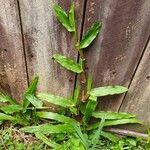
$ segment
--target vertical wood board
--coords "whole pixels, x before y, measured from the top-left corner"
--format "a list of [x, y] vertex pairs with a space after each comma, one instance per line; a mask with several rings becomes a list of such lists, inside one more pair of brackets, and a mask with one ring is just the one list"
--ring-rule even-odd
[[143, 120], [145, 124], [150, 124], [150, 87], [150, 41], [143, 56], [143, 58], [142, 58], [138, 68], [132, 82], [131, 83], [129, 90], [129, 91], [126, 96], [122, 105], [120, 111], [124, 111], [132, 113], [138, 116], [139, 118], [139, 119]]
[[[149, 0], [140, 0], [136, 1], [132, 0], [124, 1], [126, 0], [115, 0], [117, 1], [109, 0], [88, 0], [87, 2], [86, 15], [84, 27], [84, 32], [90, 27], [93, 22], [97, 20], [102, 21], [103, 26], [102, 30], [99, 36], [87, 50], [85, 50], [87, 62], [87, 67], [89, 72], [93, 74], [94, 83], [94, 87], [109, 85], [123, 85], [128, 87], [136, 68], [138, 63], [140, 59], [149, 35], [150, 33], [150, 27], [149, 29], [150, 20], [149, 16], [150, 12], [150, 5]], [[113, 96], [101, 99], [100, 107], [105, 110], [118, 110], [123, 99], [123, 95], [118, 96]]]
[[[77, 57], [77, 53], [72, 45], [74, 44], [71, 34], [67, 32], [65, 28], [59, 23], [55, 16], [53, 12], [53, 5], [58, 3], [68, 12], [70, 7], [71, 1], [59, 0], [61, 1], [53, 0], [44, 0], [46, 1], [40, 0], [36, 1], [30, 0], [21, 0], [20, 3], [21, 15], [24, 35], [25, 47], [27, 58], [27, 64], [29, 75], [30, 81], [34, 75], [39, 75], [40, 79], [38, 90], [41, 91], [48, 92], [62, 96], [67, 96], [69, 92], [72, 92], [74, 86], [74, 82], [75, 76], [74, 74], [66, 70], [58, 64], [52, 60], [52, 55], [56, 53], [62, 54], [75, 59], [75, 61]], [[82, 21], [84, 0], [79, 1], [77, 0], [75, 3], [78, 21], [77, 22], [78, 31], [80, 32], [81, 26]]]
[[23, 48], [21, 31], [20, 24], [18, 9], [17, 2], [16, 0], [11, 0], [3, 1], [5, 0], [0, 0], [0, 92], [4, 92], [12, 96], [18, 100], [18, 101], [22, 99], [22, 95], [27, 86], [27, 77], [26, 73], [25, 60]]

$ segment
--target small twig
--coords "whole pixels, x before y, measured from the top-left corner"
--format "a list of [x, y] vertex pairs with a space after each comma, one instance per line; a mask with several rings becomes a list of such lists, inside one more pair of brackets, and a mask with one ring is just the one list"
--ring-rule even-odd
[[147, 134], [134, 131], [127, 130], [123, 129], [115, 128], [107, 128], [104, 130], [109, 131], [113, 133], [115, 133], [122, 136], [128, 136], [137, 137], [141, 137], [145, 140], [146, 140], [148, 139], [148, 135]]

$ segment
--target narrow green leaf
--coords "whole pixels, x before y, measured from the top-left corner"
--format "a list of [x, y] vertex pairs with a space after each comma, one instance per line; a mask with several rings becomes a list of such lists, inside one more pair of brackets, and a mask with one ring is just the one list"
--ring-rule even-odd
[[0, 111], [1, 110], [7, 114], [12, 114], [17, 112], [21, 112], [19, 111], [23, 110], [22, 106], [18, 105], [8, 105], [0, 107]]
[[88, 141], [83, 134], [79, 123], [75, 123], [77, 124], [73, 124], [74, 130], [76, 131], [77, 135], [77, 137], [82, 141], [80, 142], [84, 145], [85, 149], [88, 149], [89, 146]]
[[73, 102], [75, 106], [77, 104], [80, 92], [79, 86], [76, 86], [74, 92]]
[[[106, 120], [104, 124], [104, 126], [113, 126], [117, 125], [130, 124], [136, 123], [137, 124], [141, 124], [141, 121], [137, 120], [139, 119], [133, 118], [128, 118], [130, 119], [126, 119], [112, 120]], [[93, 129], [98, 128], [99, 124], [100, 123], [95, 123], [91, 125], [86, 129], [90, 130]]]
[[40, 100], [49, 102], [49, 103], [53, 104], [67, 108], [72, 107], [74, 106], [73, 102], [62, 97], [56, 96], [50, 94], [44, 93], [40, 93], [38, 94], [37, 95], [37, 96]]
[[73, 30], [74, 32], [75, 30], [75, 18], [74, 11], [75, 13], [74, 6], [74, 2], [72, 2], [70, 11], [69, 12], [69, 21], [71, 26]]
[[27, 95], [26, 98], [33, 106], [37, 108], [41, 108], [43, 106], [43, 102], [38, 99], [33, 95]]
[[100, 123], [99, 124], [98, 128], [94, 134], [92, 141], [91, 140], [92, 148], [93, 150], [97, 147], [96, 146], [99, 142], [99, 138], [101, 134], [101, 132], [104, 126], [105, 120], [105, 118], [102, 118]]
[[[66, 13], [59, 5], [55, 4], [53, 8], [56, 16], [60, 23], [70, 32], [74, 32], [75, 30], [70, 23], [68, 15]], [[71, 17], [70, 18], [71, 20]]]
[[96, 37], [98, 34], [102, 26], [102, 23], [97, 22], [93, 24], [88, 31], [83, 37], [80, 43], [79, 44], [79, 49], [82, 49], [88, 47]]
[[105, 116], [106, 121], [108, 119], [124, 119], [133, 118], [136, 116], [128, 113], [120, 112], [113, 112], [107, 111], [109, 112], [101, 111], [99, 112], [93, 112], [92, 115], [94, 118], [103, 118]]
[[125, 92], [129, 90], [125, 87], [121, 86], [104, 86], [106, 87], [101, 87], [95, 88], [90, 91], [90, 95], [94, 96], [99, 97], [110, 95], [120, 94]]
[[115, 142], [115, 143], [119, 141], [119, 138], [113, 134], [109, 132], [103, 131], [101, 131], [100, 135], [108, 139], [113, 142]]
[[7, 95], [4, 94], [0, 92], [0, 102], [7, 102], [13, 105], [14, 104], [18, 104], [16, 100]]
[[81, 66], [82, 65], [80, 65], [77, 63], [75, 63], [77, 62], [71, 59], [66, 57], [59, 54], [54, 54], [53, 57], [55, 60], [56, 61], [65, 68], [76, 73], [80, 73], [84, 71], [83, 70]]
[[45, 124], [43, 125], [34, 126], [24, 127], [19, 130], [21, 131], [30, 133], [34, 133], [38, 132], [44, 134], [49, 134], [64, 133], [72, 133], [76, 131], [74, 129], [71, 125], [67, 124], [59, 124], [55, 125], [49, 124]]
[[5, 120], [13, 121], [17, 119], [16, 118], [10, 115], [7, 115], [3, 113], [0, 113], [0, 121]]
[[93, 110], [94, 112], [97, 104], [97, 97], [91, 96], [90, 96], [87, 104], [86, 107], [84, 114], [85, 121], [88, 122], [93, 112]]
[[49, 139], [44, 135], [41, 133], [35, 133], [35, 136], [39, 139], [43, 141], [44, 143], [52, 148], [56, 149], [57, 148], [60, 146], [59, 144]]
[[65, 123], [71, 123], [69, 124], [73, 123], [71, 124], [77, 123], [77, 121], [69, 117], [67, 117], [63, 115], [57, 114], [59, 113], [48, 112], [44, 112], [40, 111], [42, 112], [37, 112], [37, 116], [39, 116], [41, 118], [50, 119]]
[[87, 91], [90, 92], [92, 87], [92, 75], [90, 74], [88, 74], [87, 83]]
[[111, 126], [125, 124], [130, 124], [134, 123], [141, 124], [141, 121], [135, 118], [131, 118], [127, 119], [123, 119], [113, 120], [109, 120], [105, 121], [105, 125], [103, 126]]
[[30, 84], [24, 95], [24, 99], [23, 104], [24, 109], [26, 109], [30, 103], [26, 97], [28, 95], [34, 95], [36, 90], [39, 78], [38, 76], [34, 78]]

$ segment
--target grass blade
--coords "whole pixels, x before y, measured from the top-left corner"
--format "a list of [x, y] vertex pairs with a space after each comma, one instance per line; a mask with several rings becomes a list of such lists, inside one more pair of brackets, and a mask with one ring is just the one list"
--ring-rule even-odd
[[103, 131], [102, 130], [100, 135], [104, 137], [105, 138], [106, 138], [115, 143], [119, 141], [119, 138], [115, 135], [109, 132]]
[[101, 132], [104, 126], [105, 120], [105, 118], [102, 118], [101, 122], [99, 123], [98, 130], [96, 130], [92, 140], [91, 142], [92, 148], [92, 150], [95, 150], [95, 146], [99, 143], [99, 139], [101, 134]]
[[49, 139], [44, 135], [41, 133], [35, 133], [35, 136], [39, 139], [43, 141], [44, 143], [52, 148], [56, 149], [57, 148], [60, 146], [59, 144]]

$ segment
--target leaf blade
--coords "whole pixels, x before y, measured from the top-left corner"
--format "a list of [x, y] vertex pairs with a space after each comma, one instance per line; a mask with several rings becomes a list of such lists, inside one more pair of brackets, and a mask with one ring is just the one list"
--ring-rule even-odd
[[31, 82], [29, 86], [24, 95], [23, 105], [24, 109], [26, 109], [30, 103], [26, 97], [28, 95], [33, 95], [35, 93], [37, 86], [39, 78], [37, 75]]
[[57, 148], [60, 146], [59, 144], [47, 138], [46, 136], [41, 133], [35, 133], [35, 136], [39, 139], [41, 140], [46, 144], [52, 148], [56, 149]]
[[42, 125], [34, 126], [24, 127], [19, 130], [21, 131], [30, 133], [34, 133], [38, 132], [44, 134], [49, 134], [64, 133], [71, 133], [75, 132], [72, 126], [68, 124], [59, 124], [55, 125], [49, 124], [46, 124]]
[[54, 12], [57, 18], [62, 25], [70, 32], [74, 32], [75, 31], [73, 27], [72, 29], [72, 26], [70, 24], [69, 18], [65, 11], [58, 5], [56, 3], [53, 7]]
[[114, 86], [107, 86], [95, 88], [90, 91], [90, 95], [98, 97], [106, 96], [110, 95], [121, 94], [129, 90], [127, 88], [122, 86], [116, 86], [118, 85]]
[[74, 31], [75, 31], [75, 17], [74, 10], [75, 12], [74, 6], [74, 2], [72, 2], [70, 11], [69, 12], [69, 21], [71, 26]]
[[38, 93], [37, 96], [40, 100], [49, 102], [49, 103], [53, 104], [67, 108], [74, 106], [73, 105], [73, 103], [69, 100], [66, 99], [62, 97], [56, 96], [50, 94], [42, 93]]
[[88, 122], [91, 116], [92, 116], [93, 110], [94, 112], [97, 104], [97, 97], [90, 96], [87, 104], [85, 109], [84, 116], [86, 122]]
[[[141, 124], [141, 121], [135, 118], [128, 118], [130, 119], [125, 119], [111, 120], [106, 120], [104, 124], [105, 128], [107, 126], [113, 126], [127, 124]], [[98, 128], [99, 123], [95, 123], [91, 125], [87, 128], [87, 130], [91, 130], [92, 129]]]
[[39, 111], [41, 112], [37, 112], [37, 116], [39, 116], [41, 118], [49, 119], [59, 121], [57, 122], [67, 123], [71, 124], [70, 123], [74, 124], [78, 122], [77, 121], [69, 117], [67, 117], [63, 115], [58, 114], [58, 113], [49, 112], [45, 112]]
[[133, 118], [136, 116], [128, 113], [120, 112], [115, 112], [107, 111], [109, 112], [101, 111], [99, 112], [93, 112], [92, 115], [94, 118], [103, 118], [105, 116], [106, 121], [108, 119], [124, 119]]
[[83, 72], [83, 70], [80, 64], [77, 63], [73, 60], [62, 55], [58, 54], [54, 54], [53, 57], [57, 63], [58, 63], [68, 70], [73, 71], [71, 72], [79, 73]]
[[0, 92], [0, 102], [5, 102], [3, 103], [8, 102], [13, 105], [14, 104], [18, 104], [16, 100], [7, 95], [4, 94]]
[[94, 23], [83, 37], [79, 44], [79, 49], [82, 49], [88, 47], [96, 37], [98, 34], [102, 26], [102, 23], [97, 22], [95, 23]]
[[24, 110], [22, 109], [24, 108], [19, 105], [8, 105], [0, 107], [0, 111], [1, 110], [7, 114], [12, 114], [16, 112], [21, 112], [19, 111]]
[[10, 115], [7, 115], [3, 113], [0, 113], [0, 120], [7, 120], [12, 121], [16, 120], [16, 118]]
[[41, 108], [43, 106], [43, 102], [38, 99], [33, 95], [30, 94], [26, 96], [26, 98], [33, 106], [37, 108]]

